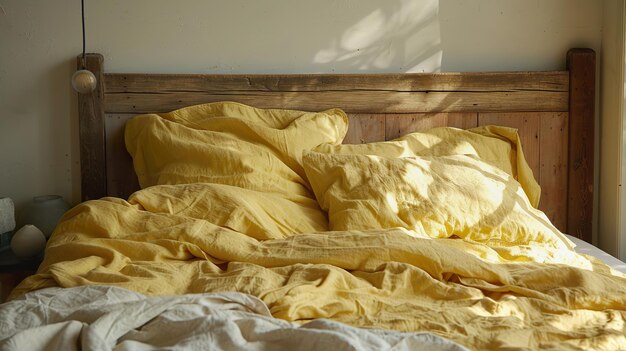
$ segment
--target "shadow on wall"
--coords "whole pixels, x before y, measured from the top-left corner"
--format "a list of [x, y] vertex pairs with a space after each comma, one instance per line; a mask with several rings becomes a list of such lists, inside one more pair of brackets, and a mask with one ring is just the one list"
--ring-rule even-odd
[[310, 46], [318, 50], [312, 54], [312, 63], [324, 72], [339, 72], [348, 73], [365, 72], [372, 73], [486, 71], [509, 71], [564, 70], [564, 55], [571, 47], [589, 47], [599, 51], [602, 6], [591, 2], [578, 2], [574, 7], [564, 1], [541, 2], [513, 1], [396, 0], [381, 2], [364, 1], [349, 14], [342, 15], [343, 21], [316, 32], [326, 42], [320, 42], [317, 37]]
[[189, 0], [184, 7], [174, 2], [157, 1], [162, 5], [154, 5], [144, 0], [133, 6], [118, 2], [93, 2], [87, 16], [91, 27], [90, 39], [92, 50], [104, 54], [108, 67], [117, 72], [170, 73], [299, 73], [416, 72], [440, 70], [441, 57], [438, 10], [440, 0], [371, 0], [347, 1], [330, 0], [308, 1], [277, 0], [266, 2], [254, 2], [235, 0], [226, 2]]
[[88, 13], [90, 51], [104, 53], [107, 67], [116, 72], [245, 74], [250, 73], [380, 73], [503, 70], [547, 70], [562, 69], [564, 52], [573, 45], [591, 47], [601, 39], [601, 5], [578, 0], [578, 6], [568, 6], [567, 0], [555, 0], [550, 2], [505, 0], [462, 1], [442, 0], [328, 0], [308, 1], [279, 0], [256, 2], [241, 0], [187, 0], [183, 6], [176, 2], [161, 0], [139, 0], [131, 2], [112, 1], [91, 2]]
[[[382, 6], [369, 7], [367, 12], [361, 7], [361, 18], [331, 39], [327, 47], [318, 51], [313, 58], [313, 65], [323, 66], [325, 71], [333, 72], [338, 71], [348, 73], [427, 73], [442, 71], [443, 53], [441, 31], [440, 0], [408, 1], [399, 0], [387, 2]], [[434, 110], [445, 111], [458, 102], [447, 94], [438, 92], [442, 96]], [[380, 104], [390, 106], [397, 104], [392, 97], [381, 97]], [[409, 90], [414, 91], [422, 91], [425, 87], [418, 86], [416, 82]], [[424, 104], [432, 94], [428, 95], [424, 92]], [[450, 90], [455, 88], [449, 85]]]
[[438, 16], [439, 6], [439, 0], [417, 1], [400, 1], [387, 2], [388, 6], [380, 6], [370, 10], [357, 22], [348, 28], [342, 33], [331, 39], [327, 48], [322, 49], [316, 53], [313, 59], [313, 65], [332, 65], [332, 71], [351, 72], [367, 71], [382, 72], [390, 71], [399, 72], [437, 72], [441, 70], [442, 55], [439, 22]]

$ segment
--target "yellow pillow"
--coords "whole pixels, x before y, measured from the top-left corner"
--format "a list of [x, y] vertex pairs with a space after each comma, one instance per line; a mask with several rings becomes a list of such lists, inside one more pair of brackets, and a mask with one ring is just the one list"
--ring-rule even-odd
[[538, 207], [541, 190], [530, 169], [524, 157], [519, 136], [516, 129], [497, 126], [484, 126], [467, 130], [463, 130], [449, 127], [436, 128], [420, 133], [412, 133], [391, 141], [351, 145], [322, 145], [316, 148], [315, 151], [327, 153], [352, 154], [362, 154], [389, 157], [428, 156], [469, 155], [475, 155], [485, 162], [511, 175], [520, 182], [533, 207]]
[[330, 154], [307, 152], [304, 156], [304, 166], [321, 208], [328, 211], [330, 230], [362, 230], [401, 227], [409, 230], [422, 237], [443, 238], [455, 236], [469, 240], [497, 246], [507, 246], [523, 244], [538, 244], [556, 247], [573, 247], [570, 241], [554, 227], [542, 212], [533, 208], [521, 187], [509, 174], [474, 157], [466, 155], [394, 158], [366, 155]]
[[271, 110], [259, 109], [233, 102], [221, 102], [188, 107], [168, 113], [137, 116], [127, 122], [125, 133], [126, 146], [133, 159], [134, 167], [142, 188], [164, 184], [215, 183], [229, 185], [256, 191], [277, 194], [298, 203], [305, 203], [313, 197], [301, 165], [302, 152], [325, 143], [338, 144], [344, 139], [348, 125], [348, 119], [343, 111], [335, 109], [317, 113], [287, 110]]
[[294, 234], [327, 231], [328, 225], [325, 213], [320, 210], [317, 203], [314, 199], [309, 199], [308, 203], [297, 204], [278, 195], [260, 192], [222, 184], [197, 183], [193, 184], [165, 185], [153, 186], [133, 193], [127, 202], [134, 204], [139, 204], [144, 209], [152, 213], [160, 213], [173, 214], [198, 219], [204, 219], [216, 225], [228, 228], [260, 240], [277, 239], [285, 238]]

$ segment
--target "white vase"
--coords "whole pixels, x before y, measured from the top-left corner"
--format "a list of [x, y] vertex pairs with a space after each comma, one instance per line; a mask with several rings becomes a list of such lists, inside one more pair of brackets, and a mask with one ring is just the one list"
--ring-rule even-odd
[[40, 229], [46, 238], [49, 238], [56, 226], [59, 220], [70, 207], [60, 195], [46, 195], [34, 197], [31, 201], [22, 211], [19, 217], [19, 224], [23, 226], [29, 224], [33, 225]]
[[25, 225], [14, 234], [11, 241], [11, 248], [17, 257], [23, 259], [28, 259], [33, 258], [40, 254], [44, 250], [46, 243], [46, 239], [42, 231], [33, 225]]

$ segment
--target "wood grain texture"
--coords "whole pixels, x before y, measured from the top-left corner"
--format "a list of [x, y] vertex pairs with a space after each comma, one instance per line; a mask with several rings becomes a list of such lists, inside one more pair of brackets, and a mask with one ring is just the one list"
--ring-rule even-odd
[[447, 118], [447, 126], [462, 129], [468, 129], [473, 128], [478, 126], [478, 113], [449, 113], [446, 118]]
[[339, 106], [349, 113], [404, 113], [502, 111], [567, 111], [567, 93], [547, 91], [475, 92], [470, 91], [448, 92], [437, 92], [369, 91], [357, 90], [351, 91], [287, 92], [259, 92], [237, 91], [193, 92], [117, 93], [107, 94], [106, 113], [136, 113], [165, 112], [192, 105], [223, 101], [233, 101], [262, 108], [282, 108], [309, 111], [325, 110]]
[[345, 144], [357, 144], [381, 141], [385, 140], [385, 114], [349, 114], [349, 128], [346, 136], [343, 142]]
[[477, 126], [477, 113], [433, 113], [429, 114], [386, 114], [385, 140], [391, 140], [412, 132], [425, 131], [432, 128], [449, 126], [464, 129], [472, 128]]
[[539, 177], [541, 181], [541, 200], [538, 208], [543, 211], [557, 228], [563, 232], [567, 230], [567, 196], [568, 186], [567, 182], [568, 162], [568, 113], [543, 113], [541, 117], [541, 121], [539, 141], [540, 153], [540, 172]]
[[265, 92], [298, 92], [371, 90], [376, 91], [472, 91], [481, 92], [516, 91], [520, 90], [531, 91], [567, 92], [569, 87], [569, 75], [563, 71], [552, 72], [461, 72], [392, 74], [307, 74], [277, 75], [213, 75], [191, 74], [106, 74], [106, 94], [127, 93], [151, 93], [198, 92], [209, 93], [214, 91]]
[[104, 89], [103, 66], [103, 56], [99, 54], [88, 54], [85, 59], [84, 66], [82, 55], [77, 58], [77, 68], [81, 69], [84, 67], [96, 75], [97, 83], [96, 88], [93, 92], [86, 94], [78, 94], [79, 112], [80, 117], [79, 122], [80, 155], [81, 163], [81, 199], [84, 201], [92, 199], [97, 199], [107, 195], [106, 182], [106, 162], [105, 139], [104, 116]]
[[569, 142], [568, 203], [568, 220], [567, 229], [568, 233], [591, 243], [592, 238], [593, 200], [594, 148], [595, 106], [595, 81], [596, 61], [595, 52], [590, 49], [571, 49], [567, 55], [567, 66], [570, 73], [569, 124]]
[[567, 99], [568, 75], [564, 72], [489, 72], [483, 73], [378, 74], [372, 75], [167, 75], [141, 74], [106, 74], [107, 105], [105, 109], [106, 113], [137, 113], [164, 112], [195, 104], [228, 100], [264, 108], [284, 108], [311, 111], [333, 108], [339, 106], [349, 113], [385, 113], [505, 111], [567, 111]]
[[107, 159], [106, 165], [107, 175], [107, 195], [126, 199], [135, 191], [140, 189], [138, 179], [134, 170], [131, 156], [127, 151], [125, 145], [124, 136], [125, 124], [127, 120], [135, 115], [129, 114], [114, 114], [116, 115], [105, 114], [106, 145]]

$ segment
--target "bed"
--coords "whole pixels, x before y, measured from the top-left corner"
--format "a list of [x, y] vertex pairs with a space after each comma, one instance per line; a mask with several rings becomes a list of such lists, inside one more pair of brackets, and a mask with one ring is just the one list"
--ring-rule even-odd
[[[592, 246], [595, 53], [587, 48], [569, 50], [564, 72], [515, 72], [349, 75], [179, 75], [106, 73], [102, 55], [90, 54], [78, 61], [96, 74], [99, 83], [94, 93], [79, 96], [82, 192], [84, 203], [66, 213], [49, 242], [41, 268], [12, 291], [12, 301], [1, 306], [0, 330], [11, 336], [0, 342], [6, 348], [81, 345], [85, 348], [149, 349], [154, 348], [311, 349], [332, 348], [363, 349], [626, 349], [626, 283], [623, 265]], [[497, 204], [485, 193], [496, 188]]]

